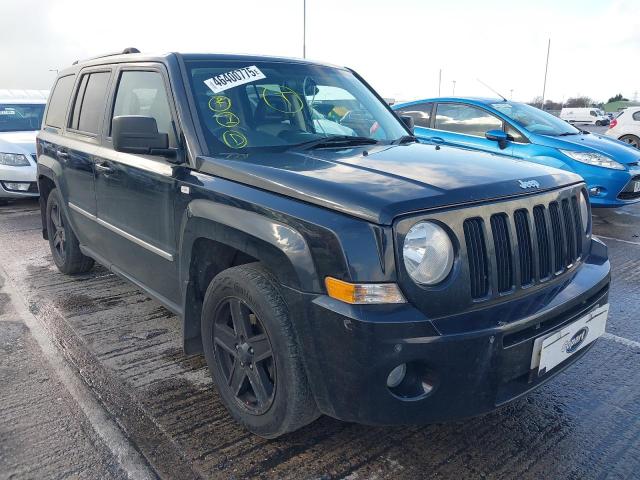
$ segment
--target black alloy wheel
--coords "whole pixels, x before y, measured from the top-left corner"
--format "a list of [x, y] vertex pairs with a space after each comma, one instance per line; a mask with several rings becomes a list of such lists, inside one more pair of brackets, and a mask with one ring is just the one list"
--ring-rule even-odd
[[58, 256], [61, 263], [64, 263], [66, 259], [66, 234], [64, 221], [60, 206], [57, 202], [51, 206], [50, 215], [53, 233], [52, 240], [52, 245], [54, 250], [54, 254]]
[[240, 298], [230, 297], [219, 304], [212, 333], [215, 358], [219, 364], [226, 383], [237, 403], [251, 414], [260, 415], [267, 411], [272, 405], [275, 393], [276, 377], [276, 370], [271, 343], [262, 323], [255, 313]]

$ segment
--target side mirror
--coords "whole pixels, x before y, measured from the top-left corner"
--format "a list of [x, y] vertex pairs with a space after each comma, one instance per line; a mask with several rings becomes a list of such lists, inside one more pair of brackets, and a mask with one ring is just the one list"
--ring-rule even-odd
[[168, 134], [158, 132], [157, 124], [155, 119], [151, 117], [131, 115], [129, 116], [117, 116], [113, 118], [112, 125], [112, 137], [114, 149], [120, 152], [157, 155], [169, 155], [169, 143]]
[[507, 133], [501, 130], [496, 129], [494, 130], [490, 130], [485, 133], [485, 137], [489, 140], [496, 141], [501, 149], [505, 149], [507, 146], [507, 142], [509, 139]]
[[402, 121], [405, 125], [412, 133], [414, 132], [415, 122], [413, 117], [409, 116], [404, 116], [404, 115], [400, 117]]

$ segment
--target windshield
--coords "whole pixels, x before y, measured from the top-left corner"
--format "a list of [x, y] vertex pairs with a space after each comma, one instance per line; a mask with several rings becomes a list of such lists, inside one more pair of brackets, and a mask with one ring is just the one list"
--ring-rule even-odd
[[[190, 81], [205, 139], [211, 153], [219, 153], [282, 150], [331, 137], [356, 137], [352, 141], [372, 139], [382, 143], [390, 143], [407, 135], [406, 129], [376, 96], [348, 70], [315, 65], [283, 62], [231, 61], [187, 61]], [[348, 139], [340, 145], [350, 143]]]
[[507, 116], [518, 125], [533, 133], [552, 136], [571, 135], [580, 133], [580, 131], [566, 122], [552, 115], [537, 108], [525, 104], [504, 102], [490, 105], [495, 109]]
[[16, 104], [0, 103], [0, 132], [27, 131], [39, 130], [41, 125], [45, 104]]

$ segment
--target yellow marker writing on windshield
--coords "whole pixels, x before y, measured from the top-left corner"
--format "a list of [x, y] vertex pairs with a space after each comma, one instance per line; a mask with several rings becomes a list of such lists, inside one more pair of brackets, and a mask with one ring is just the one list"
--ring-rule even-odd
[[222, 139], [223, 141], [228, 147], [236, 149], [245, 147], [248, 143], [248, 140], [244, 134], [238, 131], [228, 130], [223, 133]]
[[231, 106], [231, 101], [228, 97], [219, 95], [214, 95], [216, 96], [211, 97], [208, 103], [209, 109], [215, 112], [222, 112], [228, 110]]

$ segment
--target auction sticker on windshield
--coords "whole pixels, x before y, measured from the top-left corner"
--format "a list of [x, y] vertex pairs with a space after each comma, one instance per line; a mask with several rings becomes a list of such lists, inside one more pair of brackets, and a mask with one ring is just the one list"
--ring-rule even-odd
[[217, 75], [204, 81], [208, 88], [215, 93], [219, 93], [223, 91], [231, 88], [265, 78], [267, 77], [254, 65], [237, 69]]
[[610, 304], [606, 304], [593, 310], [581, 318], [561, 329], [546, 336], [538, 338], [534, 343], [531, 369], [538, 368], [538, 375], [543, 375], [561, 363], [572, 355], [586, 347], [604, 333]]

